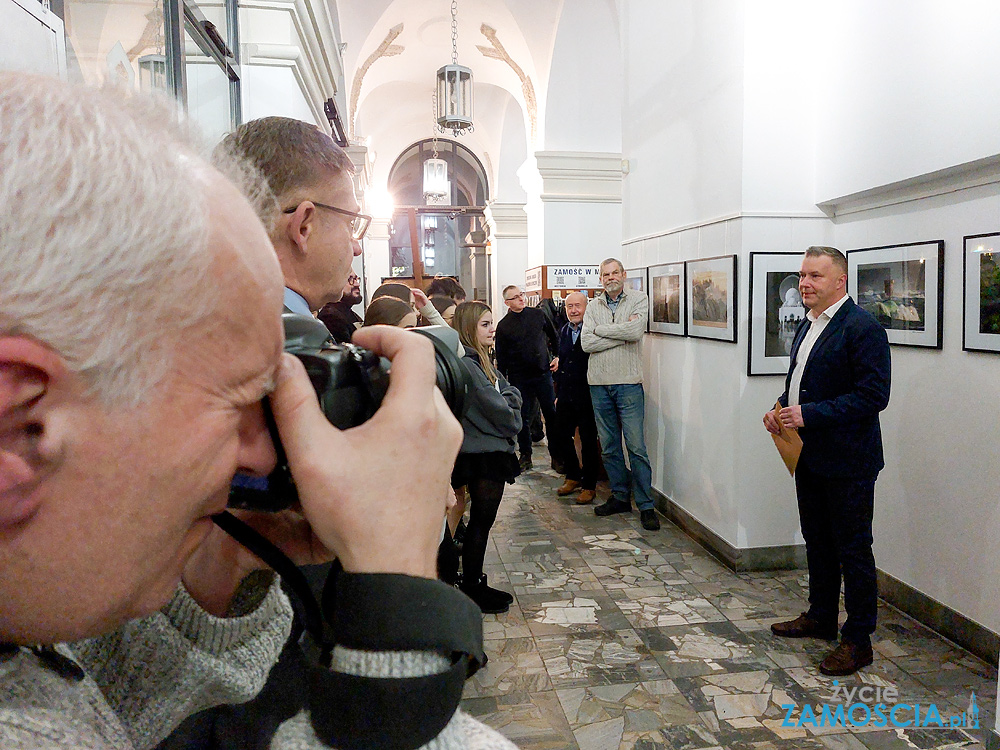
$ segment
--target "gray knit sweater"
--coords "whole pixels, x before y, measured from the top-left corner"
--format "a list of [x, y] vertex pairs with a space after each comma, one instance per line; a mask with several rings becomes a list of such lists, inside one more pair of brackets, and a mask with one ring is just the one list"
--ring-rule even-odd
[[581, 336], [581, 345], [584, 351], [590, 353], [588, 369], [588, 384], [595, 385], [635, 384], [642, 382], [641, 338], [647, 327], [648, 299], [644, 293], [626, 288], [616, 310], [612, 312], [605, 293], [598, 294], [586, 307]]
[[[291, 624], [291, 606], [275, 583], [245, 616], [222, 619], [207, 614], [181, 587], [163, 611], [145, 619], [133, 621], [109, 635], [56, 649], [77, 662], [87, 672], [83, 680], [74, 681], [57, 673], [27, 649], [0, 658], [0, 749], [9, 750], [75, 749], [80, 750], [141, 750], [154, 747], [189, 715], [214, 705], [247, 701], [259, 691], [288, 636]], [[407, 677], [438, 673], [449, 667], [446, 657], [420, 652], [361, 652], [337, 648], [334, 653], [334, 669], [358, 675]], [[458, 711], [438, 737], [423, 747], [427, 750], [517, 750], [513, 744], [491, 729]], [[313, 734], [307, 714], [301, 714], [280, 727], [271, 747], [277, 750], [315, 750], [323, 746]]]

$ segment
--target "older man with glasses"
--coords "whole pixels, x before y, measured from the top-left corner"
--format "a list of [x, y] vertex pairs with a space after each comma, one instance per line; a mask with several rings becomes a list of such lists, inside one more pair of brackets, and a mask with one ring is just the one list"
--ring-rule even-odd
[[502, 296], [509, 311], [496, 326], [495, 348], [498, 367], [508, 380], [522, 394], [522, 429], [518, 436], [521, 469], [526, 472], [532, 468], [531, 450], [532, 446], [530, 427], [536, 400], [542, 411], [553, 467], [561, 468], [563, 452], [555, 426], [556, 421], [554, 401], [555, 397], [551, 372], [558, 368], [558, 360], [553, 353], [558, 351], [558, 338], [553, 326], [538, 308], [527, 307], [524, 291], [514, 284], [503, 289]]

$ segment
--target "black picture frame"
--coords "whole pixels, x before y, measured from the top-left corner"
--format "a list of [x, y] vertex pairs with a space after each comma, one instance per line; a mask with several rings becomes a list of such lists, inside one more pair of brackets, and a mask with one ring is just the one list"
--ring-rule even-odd
[[686, 293], [686, 310], [685, 317], [687, 336], [731, 343], [737, 343], [738, 319], [738, 257], [734, 254], [685, 261]]
[[[1000, 353], [1000, 231], [963, 237], [963, 351]], [[995, 290], [990, 290], [988, 302], [990, 323], [983, 320], [984, 303], [982, 277], [987, 256], [993, 259], [991, 272], [995, 277]], [[970, 262], [973, 258], [979, 258], [979, 263]]]
[[[803, 256], [802, 252], [751, 252], [749, 256], [748, 331], [747, 376], [785, 376], [790, 365], [790, 350], [795, 331], [807, 312], [799, 296], [796, 301], [798, 276]], [[788, 298], [788, 291], [794, 288], [796, 295]]]
[[945, 244], [943, 240], [932, 240], [849, 250], [846, 254], [848, 265], [847, 291], [858, 305], [872, 314], [885, 328], [890, 345], [941, 349], [943, 344], [944, 286]]

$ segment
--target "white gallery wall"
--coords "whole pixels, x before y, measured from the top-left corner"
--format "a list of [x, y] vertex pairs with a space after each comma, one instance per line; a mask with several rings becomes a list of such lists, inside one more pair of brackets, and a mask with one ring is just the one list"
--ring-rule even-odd
[[[664, 4], [650, 1], [621, 4], [624, 60], [623, 153], [631, 168], [623, 183], [623, 259], [628, 267], [736, 253], [739, 259], [738, 344], [654, 335], [646, 336], [647, 434], [656, 488], [736, 548], [800, 544], [793, 486], [760, 422], [783, 388], [783, 378], [746, 376], [749, 253], [802, 250], [810, 244], [833, 244], [842, 250], [942, 238], [946, 243], [944, 346], [940, 351], [893, 346], [893, 394], [882, 420], [887, 463], [876, 489], [875, 552], [880, 569], [995, 632], [1000, 632], [996, 582], [1000, 576], [1000, 558], [994, 551], [1000, 532], [1000, 445], [995, 438], [1000, 418], [1000, 355], [962, 352], [962, 235], [1000, 230], [1000, 177], [980, 168], [972, 182], [959, 165], [1000, 155], [1000, 84], [992, 41], [1000, 31], [1000, 10], [981, 2], [899, 4], [854, 1], [811, 8], [786, 0], [681, 0]], [[816, 205], [861, 194], [849, 213], [829, 218]]]

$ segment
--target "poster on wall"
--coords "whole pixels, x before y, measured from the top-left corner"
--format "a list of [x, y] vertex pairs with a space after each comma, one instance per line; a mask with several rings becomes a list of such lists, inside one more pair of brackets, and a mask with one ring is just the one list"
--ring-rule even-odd
[[649, 302], [649, 323], [648, 328], [650, 332], [681, 336], [686, 336], [686, 322], [684, 317], [685, 305], [684, 297], [686, 289], [685, 278], [685, 264], [681, 262], [648, 267]]
[[736, 314], [737, 255], [728, 255], [695, 260], [686, 262], [687, 307], [686, 312], [687, 336], [711, 339], [736, 343]]
[[963, 281], [963, 351], [1000, 352], [1000, 233], [964, 236]]
[[886, 330], [890, 344], [941, 349], [942, 343], [944, 240], [931, 241], [853, 250], [847, 252], [848, 268], [847, 290], [858, 305], [873, 315]]
[[789, 369], [791, 346], [797, 329], [807, 312], [798, 289], [799, 271], [802, 261], [802, 253], [766, 252], [752, 252], [749, 259], [748, 375], [785, 375]]
[[601, 289], [599, 266], [567, 266], [547, 265], [546, 270], [547, 289]]

